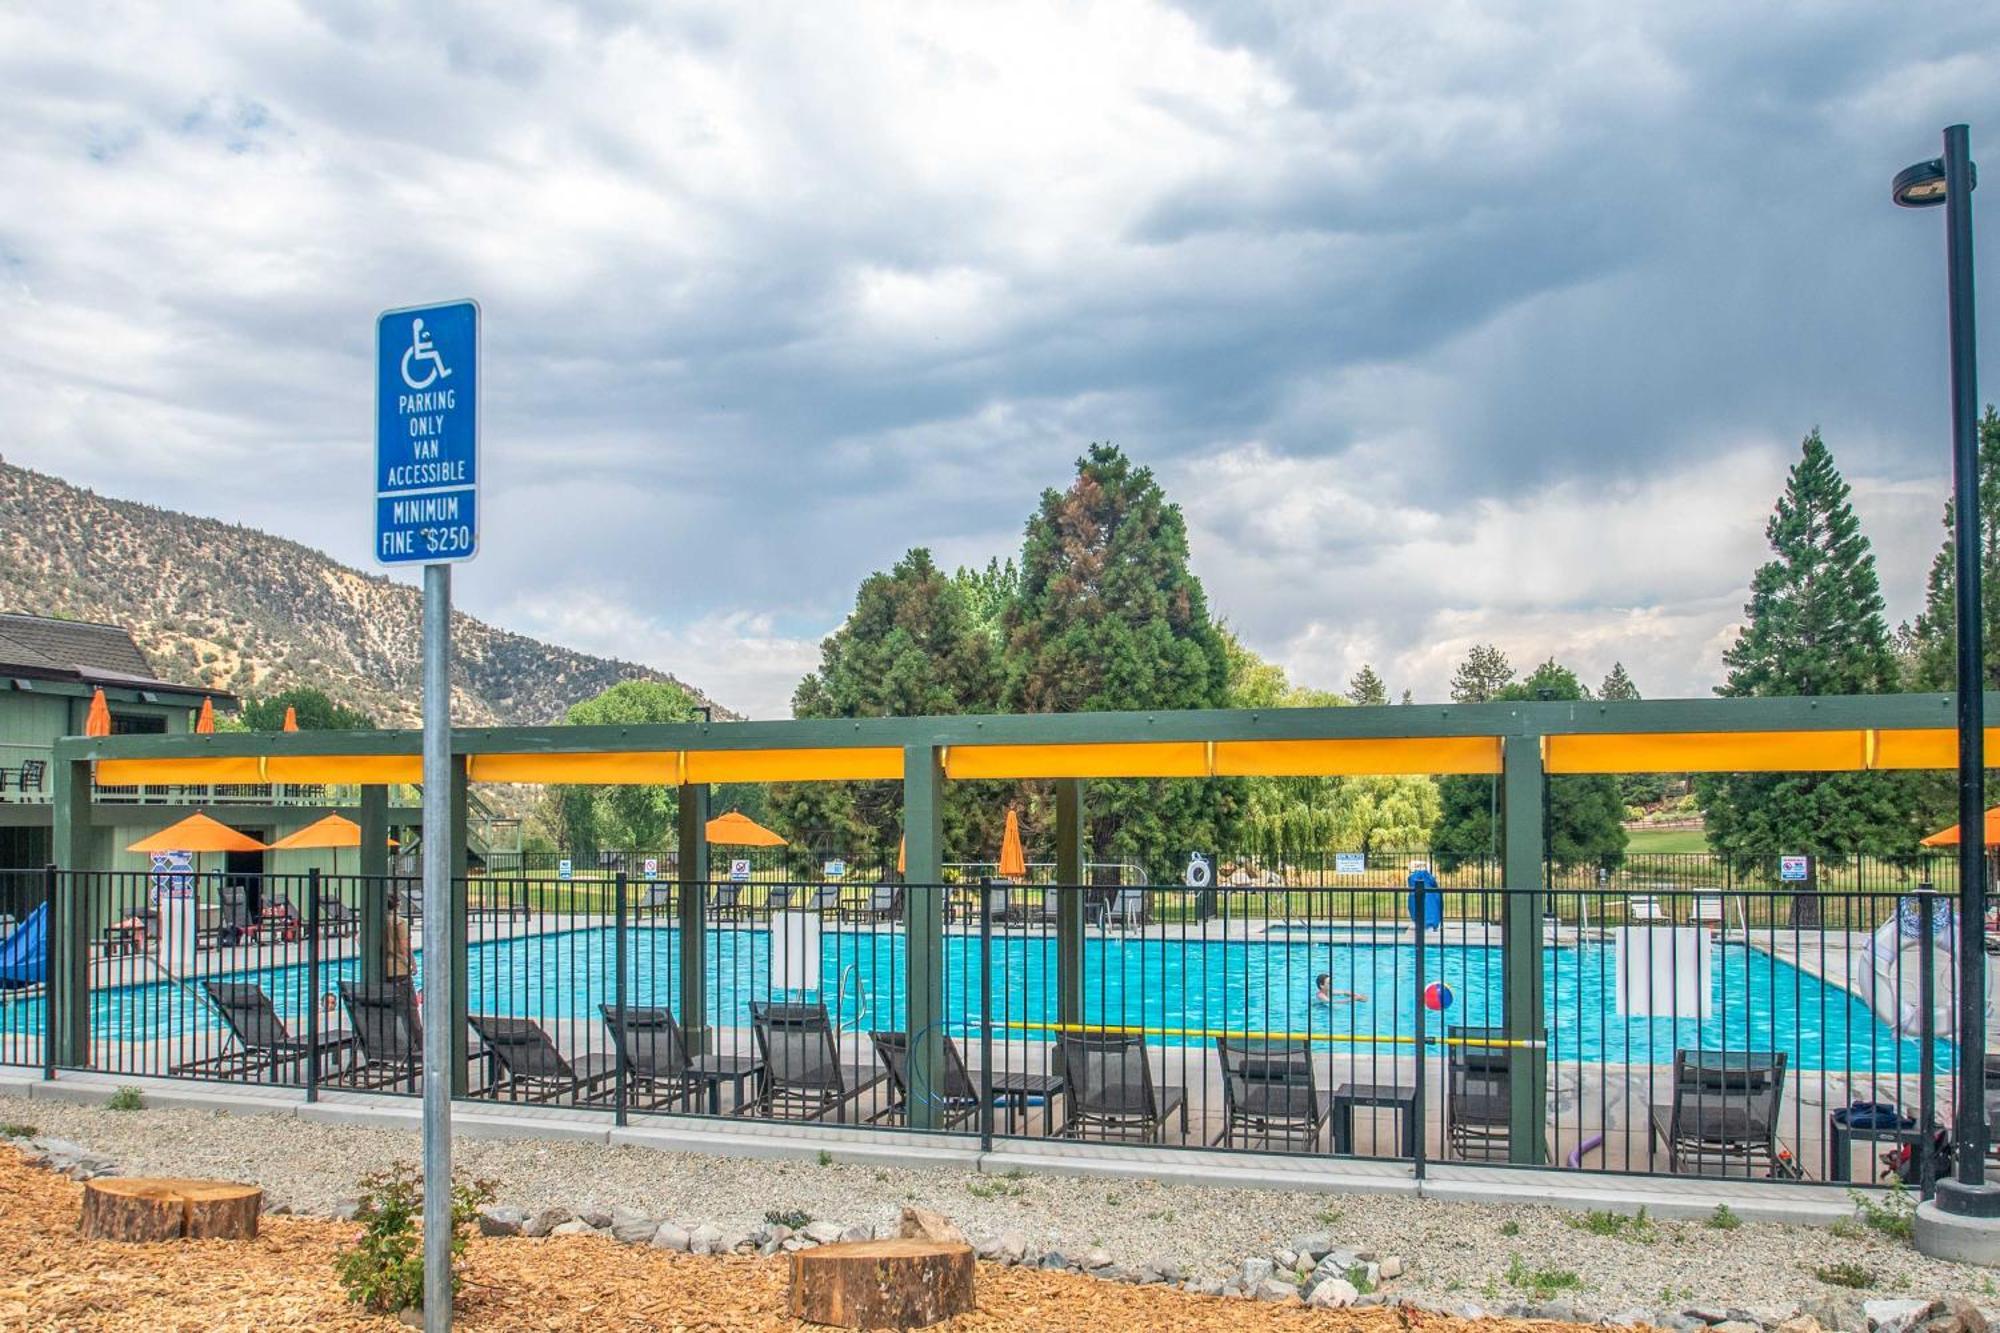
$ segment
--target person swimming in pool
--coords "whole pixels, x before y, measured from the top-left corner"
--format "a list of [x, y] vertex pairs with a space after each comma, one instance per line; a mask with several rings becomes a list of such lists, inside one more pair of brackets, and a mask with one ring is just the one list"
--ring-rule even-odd
[[1315, 1000], [1322, 1003], [1358, 1003], [1365, 1002], [1367, 997], [1359, 992], [1343, 990], [1334, 990], [1331, 986], [1331, 975], [1322, 973], [1316, 977]]

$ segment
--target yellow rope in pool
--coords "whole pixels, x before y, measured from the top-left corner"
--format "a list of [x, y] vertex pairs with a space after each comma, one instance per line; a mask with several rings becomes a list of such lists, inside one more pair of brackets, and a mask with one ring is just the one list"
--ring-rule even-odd
[[[993, 1026], [1010, 1030], [1087, 1034], [1166, 1036], [1271, 1041], [1336, 1042], [1361, 1045], [1416, 1045], [1415, 1035], [1389, 1034], [1300, 1033], [1276, 1031], [1010, 1021], [1004, 1021]], [[1497, 1049], [1539, 1049], [1546, 1043], [1531, 1040], [1473, 1037], [1426, 1036], [1424, 1044]]]

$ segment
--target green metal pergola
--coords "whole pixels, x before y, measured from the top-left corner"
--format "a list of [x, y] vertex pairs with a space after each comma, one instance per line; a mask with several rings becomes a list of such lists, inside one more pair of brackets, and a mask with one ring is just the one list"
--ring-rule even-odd
[[[1533, 1032], [1543, 1009], [1540, 927], [1546, 895], [1543, 801], [1550, 773], [1948, 769], [1956, 762], [1955, 697], [1941, 693], [1868, 696], [1222, 710], [460, 729], [452, 733], [453, 781], [449, 838], [454, 883], [464, 885], [467, 784], [480, 781], [655, 783], [679, 788], [679, 877], [684, 889], [708, 880], [708, 787], [718, 781], [901, 780], [904, 798], [907, 882], [918, 888], [942, 883], [942, 790], [952, 778], [1035, 778], [1055, 781], [1058, 884], [1082, 884], [1087, 778], [1481, 772], [1497, 777], [1503, 812], [1532, 811], [1531, 818], [1503, 818], [1503, 1014], [1510, 1030]], [[386, 874], [387, 783], [413, 781], [421, 739], [414, 730], [67, 738], [56, 745], [54, 843], [58, 868], [87, 871], [93, 771], [106, 783], [286, 780], [360, 783], [363, 876]], [[942, 891], [904, 893], [909, 1023], [911, 1123], [924, 1128], [935, 1112], [931, 1081], [943, 1067], [945, 897]], [[88, 1057], [88, 902], [73, 891], [54, 909], [59, 946], [57, 1063], [79, 1065]], [[1540, 1048], [1512, 1049], [1513, 1155], [1526, 1163], [1542, 1158], [1547, 1074]], [[680, 893], [681, 1009], [693, 1049], [704, 1049], [703, 895]], [[1081, 894], [1063, 894], [1056, 925], [1060, 1022], [1082, 1021], [1084, 923]], [[380, 959], [384, 911], [378, 894], [361, 904], [364, 967]], [[461, 887], [450, 906], [454, 949], [466, 949], [466, 901]], [[457, 968], [453, 1008], [463, 1013], [465, 968]], [[454, 1080], [463, 1083], [465, 1060], [454, 1058]]]

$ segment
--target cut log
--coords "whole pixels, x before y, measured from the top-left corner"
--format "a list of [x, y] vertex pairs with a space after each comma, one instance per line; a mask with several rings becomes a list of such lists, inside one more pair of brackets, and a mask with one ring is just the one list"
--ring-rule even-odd
[[144, 1243], [184, 1239], [246, 1239], [256, 1237], [263, 1192], [256, 1186], [206, 1180], [108, 1177], [86, 1181], [79, 1231], [85, 1238]]
[[793, 1316], [814, 1323], [849, 1328], [922, 1328], [975, 1309], [975, 1262], [971, 1246], [910, 1239], [889, 1239], [826, 1245], [793, 1253], [789, 1310]]

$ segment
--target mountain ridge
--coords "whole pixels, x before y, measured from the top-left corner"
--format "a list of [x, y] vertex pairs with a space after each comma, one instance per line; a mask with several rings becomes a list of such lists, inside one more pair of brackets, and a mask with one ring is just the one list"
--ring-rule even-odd
[[[260, 696], [298, 685], [312, 685], [388, 727], [420, 724], [420, 590], [350, 567], [305, 544], [241, 525], [112, 497], [0, 459], [0, 609], [116, 623], [130, 630], [163, 679]], [[625, 680], [655, 680], [681, 685], [725, 720], [738, 716], [671, 674], [642, 664], [581, 653], [453, 612], [453, 721], [463, 726], [559, 723], [568, 707]]]

